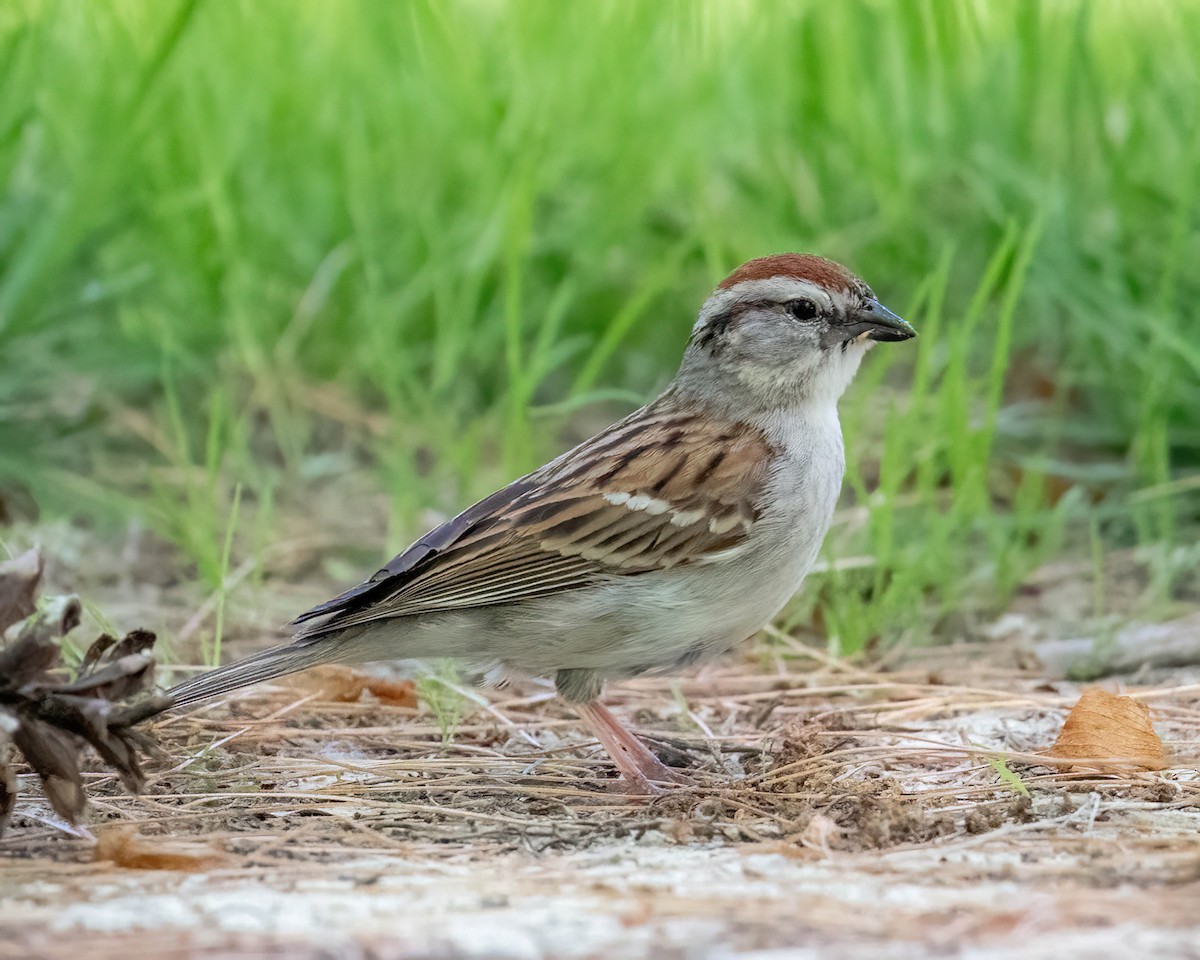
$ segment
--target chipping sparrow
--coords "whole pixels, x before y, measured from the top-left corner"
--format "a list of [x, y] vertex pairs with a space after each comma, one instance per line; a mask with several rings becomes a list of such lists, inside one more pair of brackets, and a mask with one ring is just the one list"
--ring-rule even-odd
[[361, 585], [299, 616], [293, 642], [186, 681], [167, 693], [180, 706], [321, 663], [452, 656], [554, 678], [559, 695], [573, 704], [626, 778], [646, 789], [672, 773], [599, 702], [604, 681], [652, 671], [671, 671], [723, 653], [764, 626], [799, 588], [828, 530], [844, 471], [843, 444], [836, 404], [872, 341], [901, 341], [916, 335], [911, 326], [881, 305], [863, 281], [833, 261], [810, 255], [784, 254], [748, 261], [723, 281], [701, 308], [676, 378], [655, 401], [426, 534]]

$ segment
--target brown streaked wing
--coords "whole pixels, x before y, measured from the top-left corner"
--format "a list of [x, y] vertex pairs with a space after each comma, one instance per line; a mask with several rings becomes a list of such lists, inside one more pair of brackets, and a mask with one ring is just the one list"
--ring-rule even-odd
[[[381, 618], [516, 602], [587, 586], [615, 576], [633, 575], [698, 561], [743, 543], [757, 517], [773, 449], [760, 432], [745, 425], [724, 423], [650, 406], [634, 414], [515, 484], [516, 496], [493, 495], [443, 527], [457, 526], [454, 537], [442, 536], [440, 527], [379, 572], [376, 579], [311, 612], [311, 616], [331, 614], [330, 619], [310, 629], [309, 635], [320, 635]], [[438, 543], [438, 548], [424, 551], [415, 563], [404, 559], [422, 543]]]

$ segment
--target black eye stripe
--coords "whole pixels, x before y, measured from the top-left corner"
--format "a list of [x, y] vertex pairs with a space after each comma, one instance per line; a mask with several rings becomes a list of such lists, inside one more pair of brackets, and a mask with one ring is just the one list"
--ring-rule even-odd
[[692, 335], [690, 343], [696, 346], [713, 350], [719, 349], [728, 332], [742, 322], [744, 315], [753, 311], [776, 312], [782, 307], [789, 317], [800, 322], [811, 322], [825, 316], [829, 309], [808, 298], [797, 298], [781, 304], [779, 300], [767, 297], [735, 301], [722, 312], [711, 316], [704, 326]]

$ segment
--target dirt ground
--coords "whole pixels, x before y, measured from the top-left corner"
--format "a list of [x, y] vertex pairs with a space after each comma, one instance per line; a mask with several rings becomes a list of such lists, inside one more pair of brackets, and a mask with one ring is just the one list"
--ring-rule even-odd
[[[237, 956], [323, 958], [493, 957], [1060, 957], [1200, 957], [1200, 672], [1180, 667], [1100, 682], [1146, 704], [1170, 757], [1166, 770], [1144, 771], [1078, 766], [1045, 756], [1082, 687], [1046, 677], [1012, 636], [924, 650], [867, 667], [836, 661], [775, 638], [678, 681], [647, 678], [614, 688], [609, 702], [693, 782], [653, 798], [622, 794], [609, 763], [575, 718], [536, 681], [466, 692], [473, 697], [449, 737], [403, 679], [330, 671], [269, 686], [155, 725], [162, 753], [141, 796], [129, 796], [97, 763], [89, 777], [91, 839], [71, 834], [40, 797], [33, 776], [22, 775], [17, 813], [0, 846], [0, 958]], [[285, 595], [257, 605], [265, 619], [292, 599]], [[199, 608], [178, 602], [176, 633]], [[146, 594], [138, 603], [163, 604], [163, 594]], [[1012, 616], [1051, 618], [1026, 607]]]

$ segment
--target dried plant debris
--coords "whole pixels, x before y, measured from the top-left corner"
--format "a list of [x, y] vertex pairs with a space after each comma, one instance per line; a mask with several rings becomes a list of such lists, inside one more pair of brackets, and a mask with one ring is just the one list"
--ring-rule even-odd
[[38, 550], [32, 550], [0, 564], [0, 636], [13, 625], [35, 613], [37, 592], [44, 566], [43, 560]]
[[415, 709], [419, 706], [415, 682], [410, 680], [397, 680], [376, 676], [347, 666], [330, 664], [311, 668], [289, 679], [288, 685], [296, 689], [311, 692], [316, 699], [334, 702], [352, 703], [361, 702], [365, 695], [373, 701], [386, 706]]
[[93, 861], [107, 862], [124, 869], [202, 872], [221, 866], [225, 862], [223, 855], [211, 845], [165, 843], [161, 838], [140, 836], [133, 824], [109, 824], [97, 832], [97, 842], [93, 852]]
[[[152, 682], [154, 633], [136, 629], [120, 641], [104, 634], [89, 648], [73, 678], [65, 676], [60, 640], [79, 624], [82, 610], [77, 597], [45, 599], [17, 631], [15, 639], [0, 647], [0, 833], [7, 824], [15, 802], [15, 778], [11, 767], [13, 746], [41, 779], [47, 800], [61, 817], [73, 824], [78, 822], [86, 805], [79, 759], [84, 745], [91, 745], [131, 791], [139, 789], [143, 781], [138, 754], [152, 749], [145, 733], [132, 731], [131, 724], [143, 711], [141, 702], [131, 709], [117, 703], [143, 691]], [[21, 586], [12, 586], [20, 576], [5, 581], [6, 599], [19, 598], [3, 608], [7, 616], [33, 602], [42, 562], [30, 563], [28, 554], [21, 558], [26, 576]], [[12, 572], [0, 571], [0, 580]]]
[[1054, 744], [1047, 754], [1060, 759], [1077, 759], [1082, 761], [1080, 768], [1128, 770], [1162, 770], [1169, 764], [1162, 740], [1152, 728], [1149, 707], [1144, 703], [1127, 696], [1116, 695], [1099, 688], [1091, 688], [1084, 691], [1079, 700], [1071, 710]]

